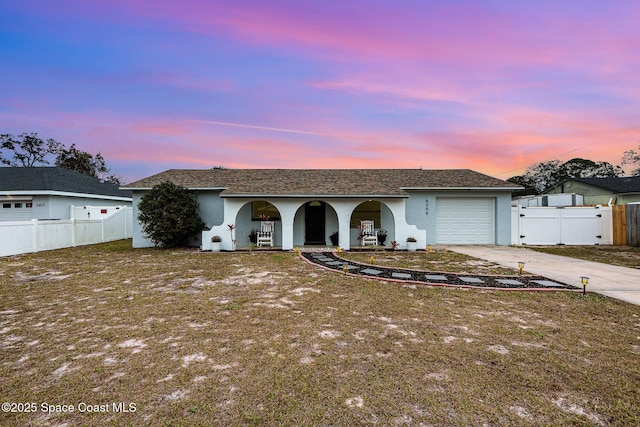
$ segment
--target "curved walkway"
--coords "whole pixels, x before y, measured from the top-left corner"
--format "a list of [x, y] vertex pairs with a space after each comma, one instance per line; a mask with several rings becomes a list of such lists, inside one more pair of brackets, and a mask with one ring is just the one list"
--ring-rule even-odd
[[395, 268], [359, 263], [339, 257], [334, 252], [301, 252], [300, 257], [308, 262], [323, 268], [346, 274], [360, 276], [374, 279], [414, 283], [421, 283], [430, 285], [509, 290], [577, 290], [578, 288], [538, 275], [513, 275], [509, 276], [497, 275], [482, 275], [434, 272]]

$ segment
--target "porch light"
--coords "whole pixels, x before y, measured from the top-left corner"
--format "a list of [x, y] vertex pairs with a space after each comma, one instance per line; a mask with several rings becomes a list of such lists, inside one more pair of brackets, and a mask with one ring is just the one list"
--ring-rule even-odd
[[586, 295], [586, 287], [588, 283], [589, 279], [589, 277], [585, 276], [581, 276], [581, 283], [583, 287], [583, 295]]
[[518, 262], [518, 266], [519, 274], [521, 275], [523, 272], [525, 264], [524, 262]]
[[309, 203], [309, 206], [317, 207], [321, 206], [321, 203], [319, 201], [315, 200]]

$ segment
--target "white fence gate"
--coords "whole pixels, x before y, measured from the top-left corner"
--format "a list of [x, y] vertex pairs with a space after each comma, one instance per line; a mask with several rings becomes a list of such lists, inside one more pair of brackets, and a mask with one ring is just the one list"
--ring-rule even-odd
[[118, 209], [113, 209], [113, 213], [102, 218], [90, 219], [51, 220], [9, 221], [0, 222], [0, 256], [4, 256], [83, 245], [99, 243], [132, 237], [133, 217], [132, 208], [123, 206]]
[[613, 245], [613, 236], [612, 209], [608, 207], [565, 207], [561, 208], [551, 207], [512, 207], [512, 244], [517, 245]]

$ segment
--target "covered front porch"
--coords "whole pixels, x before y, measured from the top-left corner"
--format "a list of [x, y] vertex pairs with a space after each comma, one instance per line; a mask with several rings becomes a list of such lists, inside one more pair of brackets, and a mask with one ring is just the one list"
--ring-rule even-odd
[[417, 239], [419, 247], [426, 245], [426, 230], [421, 230], [405, 221], [405, 197], [367, 198], [331, 198], [327, 197], [321, 198], [273, 197], [266, 198], [224, 197], [223, 221], [202, 232], [202, 249], [209, 250], [212, 236], [220, 236], [222, 240], [221, 250], [234, 250], [242, 248], [254, 249], [256, 244], [251, 237], [261, 229], [262, 221], [274, 221], [273, 247], [283, 250], [290, 250], [296, 247], [340, 247], [346, 250], [360, 246], [360, 220], [374, 220], [376, 232], [386, 230], [386, 238], [383, 245], [388, 247], [391, 241], [397, 240], [400, 249], [406, 248], [406, 238], [410, 236]]

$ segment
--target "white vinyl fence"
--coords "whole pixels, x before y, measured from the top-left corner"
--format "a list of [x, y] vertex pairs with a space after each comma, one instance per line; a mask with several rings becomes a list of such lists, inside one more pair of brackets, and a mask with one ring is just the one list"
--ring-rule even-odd
[[0, 256], [4, 256], [99, 243], [132, 237], [133, 215], [131, 207], [122, 206], [117, 209], [109, 206], [111, 213], [100, 218], [92, 219], [50, 220], [10, 221], [0, 222]]
[[583, 207], [519, 207], [512, 207], [512, 244], [517, 245], [613, 245], [613, 236], [612, 208], [608, 207], [597, 206]]

